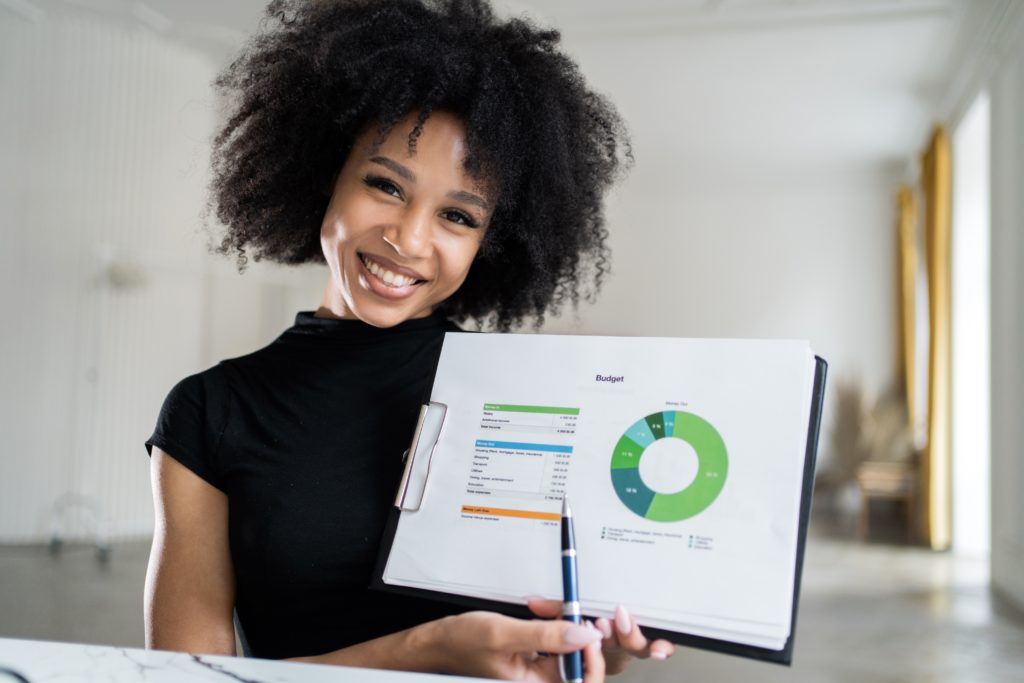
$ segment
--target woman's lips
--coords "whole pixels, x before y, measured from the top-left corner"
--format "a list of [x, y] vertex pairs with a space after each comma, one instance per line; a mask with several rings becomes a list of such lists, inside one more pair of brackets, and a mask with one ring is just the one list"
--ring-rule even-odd
[[407, 298], [412, 295], [423, 282], [422, 280], [417, 280], [410, 284], [402, 286], [389, 285], [371, 271], [364, 262], [362, 255], [357, 255], [359, 278], [366, 288], [377, 295], [390, 300], [399, 300]]
[[401, 265], [387, 258], [373, 254], [358, 252], [356, 253], [365, 265], [373, 265], [378, 268], [382, 268], [396, 275], [404, 276], [416, 280], [426, 280], [427, 278], [420, 273], [410, 268]]

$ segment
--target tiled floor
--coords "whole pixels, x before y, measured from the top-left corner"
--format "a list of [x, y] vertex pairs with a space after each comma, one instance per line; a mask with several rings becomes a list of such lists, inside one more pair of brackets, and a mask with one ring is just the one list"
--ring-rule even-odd
[[50, 554], [47, 546], [0, 546], [0, 636], [143, 647], [143, 587], [149, 551], [149, 542], [115, 544], [106, 566], [97, 562], [94, 547], [82, 545], [67, 545], [57, 557]]
[[[675, 682], [788, 681], [803, 683], [853, 682], [994, 683], [1024, 681], [1024, 619], [999, 607], [987, 588], [987, 563], [922, 550], [813, 538], [809, 544], [793, 668], [787, 668], [685, 649], [667, 663], [641, 662], [617, 679], [623, 683], [636, 681]], [[142, 646], [142, 585], [148, 553], [148, 543], [117, 544], [108, 566], [97, 564], [93, 551], [85, 546], [65, 548], [60, 557], [51, 557], [45, 547], [0, 547], [0, 636], [21, 637]]]
[[920, 549], [862, 545], [813, 538], [809, 547], [799, 616], [793, 668], [789, 669], [691, 650], [677, 654], [669, 671], [646, 666], [640, 681], [754, 681], [764, 683], [780, 681], [853, 683], [858, 682], [999, 683], [1024, 682], [1024, 619], [998, 608], [987, 587], [987, 562], [961, 559]]

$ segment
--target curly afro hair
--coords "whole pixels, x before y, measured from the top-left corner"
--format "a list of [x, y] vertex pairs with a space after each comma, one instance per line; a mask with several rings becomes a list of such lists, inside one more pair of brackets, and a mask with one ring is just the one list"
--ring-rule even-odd
[[451, 318], [461, 322], [470, 318], [506, 331], [531, 318], [538, 327], [546, 314], [557, 313], [567, 301], [592, 300], [609, 268], [602, 198], [620, 170], [632, 162], [627, 132], [611, 103], [588, 88], [575, 63], [558, 49], [559, 32], [541, 29], [525, 19], [499, 20], [483, 0], [276, 0], [268, 6], [261, 30], [214, 83], [228, 105], [228, 118], [214, 140], [210, 207], [225, 229], [216, 252], [235, 255], [240, 272], [250, 257], [288, 264], [324, 262], [319, 233], [335, 178], [358, 135], [376, 125], [379, 145], [397, 122], [418, 111], [418, 123], [409, 136], [410, 151], [431, 111], [449, 111], [466, 126], [466, 171], [493, 190], [496, 205], [483, 244], [463, 286], [439, 307]]

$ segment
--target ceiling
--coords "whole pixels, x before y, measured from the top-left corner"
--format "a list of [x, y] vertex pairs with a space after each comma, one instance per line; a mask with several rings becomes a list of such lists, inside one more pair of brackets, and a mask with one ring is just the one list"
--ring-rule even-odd
[[[898, 174], [921, 146], [934, 117], [949, 107], [943, 99], [958, 66], [976, 57], [1011, 0], [632, 0], [494, 0], [504, 14], [526, 14], [562, 30], [566, 49], [577, 59], [591, 83], [617, 103], [633, 134], [638, 171], [673, 167], [694, 178], [808, 174], [836, 171], [889, 169]], [[262, 0], [0, 0], [0, 9], [34, 21], [62, 11], [99, 13], [117, 20], [141, 24], [192, 46], [222, 65], [259, 23]]]
[[[525, 11], [563, 29], [566, 43], [592, 81], [618, 104], [632, 130], [637, 149], [637, 171], [673, 168], [691, 181], [750, 180], [764, 184], [766, 176], [807, 178], [825, 173], [886, 172], [896, 177], [907, 172], [908, 163], [920, 150], [935, 119], [949, 113], [948, 93], [954, 75], [983, 49], [1006, 2], [982, 0], [653, 0], [628, 4], [610, 0], [506, 0], [515, 12]], [[647, 180], [659, 189], [657, 177]]]

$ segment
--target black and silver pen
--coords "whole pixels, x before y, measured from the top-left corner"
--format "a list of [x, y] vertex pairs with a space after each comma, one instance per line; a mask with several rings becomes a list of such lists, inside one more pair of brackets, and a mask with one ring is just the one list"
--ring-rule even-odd
[[[582, 619], [578, 591], [578, 576], [576, 550], [572, 515], [567, 498], [563, 497], [561, 517], [561, 540], [562, 556], [561, 560], [563, 591], [563, 619], [581, 625]], [[560, 656], [560, 672], [563, 680], [567, 683], [583, 683], [583, 664], [581, 650]]]

